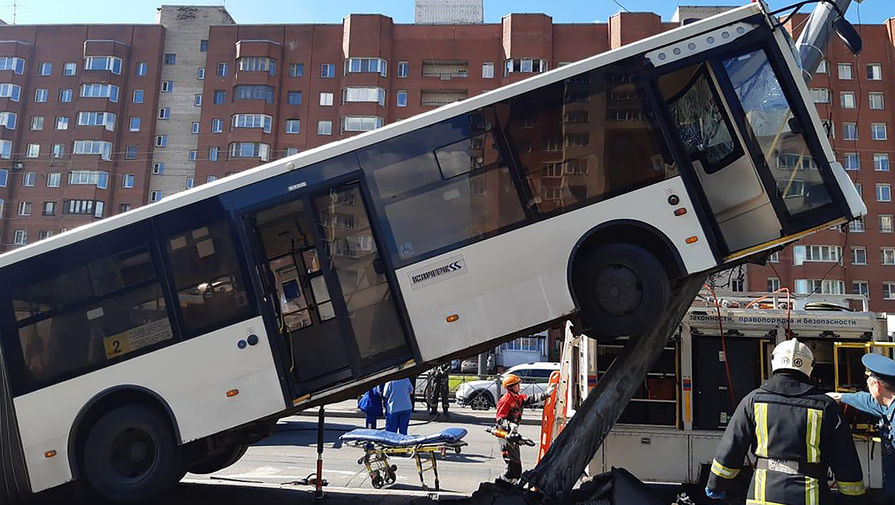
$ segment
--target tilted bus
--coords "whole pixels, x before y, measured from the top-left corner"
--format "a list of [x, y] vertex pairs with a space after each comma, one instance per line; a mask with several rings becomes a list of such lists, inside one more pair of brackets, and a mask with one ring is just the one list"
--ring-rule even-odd
[[268, 435], [275, 420], [303, 408], [349, 397], [365, 387], [575, 316], [600, 339], [645, 330], [668, 301], [673, 281], [765, 257], [768, 252], [809, 233], [845, 223], [866, 213], [858, 194], [834, 156], [798, 70], [788, 35], [770, 22], [760, 3], [752, 4], [367, 133], [256, 168], [0, 255], [0, 332], [2, 336], [2, 422], [4, 492], [14, 498], [80, 480], [112, 501], [136, 501], [168, 488], [188, 471], [210, 472], [236, 461], [249, 443]]

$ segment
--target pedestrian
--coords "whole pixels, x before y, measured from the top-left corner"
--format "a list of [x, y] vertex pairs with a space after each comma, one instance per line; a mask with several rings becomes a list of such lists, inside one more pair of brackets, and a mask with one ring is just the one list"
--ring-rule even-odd
[[382, 385], [376, 385], [363, 394], [358, 403], [358, 408], [364, 412], [366, 417], [365, 428], [372, 429], [377, 429], [378, 419], [382, 417], [383, 413], [382, 389]]
[[384, 388], [383, 395], [386, 406], [386, 425], [385, 430], [406, 435], [411, 417], [413, 386], [409, 378], [405, 378], [387, 382]]
[[441, 398], [442, 408], [445, 417], [449, 417], [449, 372], [450, 364], [437, 366], [431, 370], [427, 379], [425, 394], [426, 401], [429, 413], [433, 415], [437, 414], [439, 397]]
[[501, 453], [506, 465], [505, 473], [498, 478], [498, 482], [503, 482], [513, 484], [517, 483], [521, 476], [522, 470], [518, 431], [518, 426], [522, 419], [523, 407], [539, 403], [552, 393], [554, 385], [550, 386], [544, 393], [528, 396], [520, 393], [521, 379], [514, 374], [506, 374], [502, 381], [502, 385], [506, 392], [500, 399], [497, 404], [496, 421], [498, 429], [505, 431], [508, 435], [501, 440]]
[[843, 419], [838, 405], [814, 386], [809, 379], [814, 367], [814, 355], [808, 347], [794, 338], [776, 345], [771, 355], [772, 377], [743, 398], [730, 420], [716, 451], [706, 489], [707, 497], [714, 499], [725, 499], [734, 479], [741, 471], [747, 451], [751, 451], [756, 459], [755, 468], [746, 501], [751, 504], [808, 505], [826, 505], [832, 503], [833, 495], [828, 486], [828, 468], [833, 471], [843, 503], [862, 503], [865, 493], [862, 470], [852, 438], [850, 427]]
[[895, 416], [895, 361], [876, 353], [867, 353], [862, 358], [862, 363], [866, 369], [866, 383], [868, 392], [848, 393], [826, 393], [832, 398], [878, 418], [878, 425], [882, 442], [882, 458], [883, 488], [888, 498], [888, 503], [895, 504], [895, 433], [893, 433], [893, 416]]

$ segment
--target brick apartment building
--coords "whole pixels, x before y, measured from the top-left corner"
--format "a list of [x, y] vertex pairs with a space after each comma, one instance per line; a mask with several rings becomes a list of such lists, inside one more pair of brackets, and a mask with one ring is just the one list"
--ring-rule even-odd
[[[617, 13], [605, 23], [556, 24], [545, 14], [507, 14], [500, 23], [482, 23], [477, 0], [457, 0], [463, 9], [437, 9], [432, 0], [418, 0], [417, 24], [397, 24], [383, 15], [350, 14], [339, 24], [237, 25], [223, 7], [162, 5], [155, 25], [0, 26], [0, 152], [0, 243], [5, 250], [257, 165], [387, 124], [679, 26], [683, 22], [713, 14], [721, 8], [681, 7], [669, 23], [652, 13]], [[836, 152], [865, 192], [870, 216], [847, 235], [830, 229], [780, 253], [771, 267], [749, 267], [734, 289], [757, 290], [787, 286], [800, 291], [843, 293], [860, 290], [869, 294], [873, 311], [895, 311], [895, 241], [888, 156], [895, 154], [886, 128], [893, 122], [889, 100], [894, 84], [895, 18], [880, 25], [862, 25], [865, 51], [856, 59], [836, 39], [831, 43], [825, 67], [811, 83], [821, 116], [828, 121]], [[795, 17], [790, 27], [798, 27], [803, 18]]]

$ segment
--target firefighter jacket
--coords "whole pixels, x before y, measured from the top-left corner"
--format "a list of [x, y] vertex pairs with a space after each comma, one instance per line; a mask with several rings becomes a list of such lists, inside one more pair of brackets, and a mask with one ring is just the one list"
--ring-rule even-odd
[[507, 423], [518, 425], [521, 420], [523, 407], [536, 404], [546, 398], [546, 394], [542, 393], [530, 396], [522, 394], [515, 394], [508, 390], [500, 399], [497, 404], [496, 419], [498, 425], [507, 429]]
[[800, 373], [778, 372], [760, 387], [747, 395], [739, 404], [727, 427], [713, 460], [707, 487], [714, 491], [726, 491], [743, 468], [747, 450], [756, 458], [755, 470], [746, 499], [746, 505], [828, 505], [833, 498], [828, 486], [828, 469], [832, 470], [842, 496], [852, 503], [862, 503], [864, 492], [863, 475], [849, 426], [843, 419], [838, 404], [818, 390]]

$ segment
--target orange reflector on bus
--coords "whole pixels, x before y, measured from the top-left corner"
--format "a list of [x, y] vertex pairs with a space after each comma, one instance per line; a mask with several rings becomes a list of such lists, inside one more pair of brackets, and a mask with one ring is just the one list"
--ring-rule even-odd
[[457, 314], [453, 314], [448, 316], [447, 316], [446, 320], [449, 324], [450, 323], [457, 321], [459, 319], [459, 315]]
[[51, 458], [57, 455], [57, 451], [53, 450], [48, 450], [50, 451], [46, 451], [44, 455], [46, 459], [47, 458]]
[[687, 213], [687, 212], [686, 208], [677, 208], [679, 209], [675, 209], [674, 214], [676, 216], [681, 216]]
[[228, 391], [227, 390], [226, 395], [228, 398], [237, 396], [239, 394], [239, 390], [237, 389], [232, 389]]
[[692, 244], [698, 241], [698, 237], [696, 236], [693, 236], [689, 237], [684, 241], [688, 244]]

